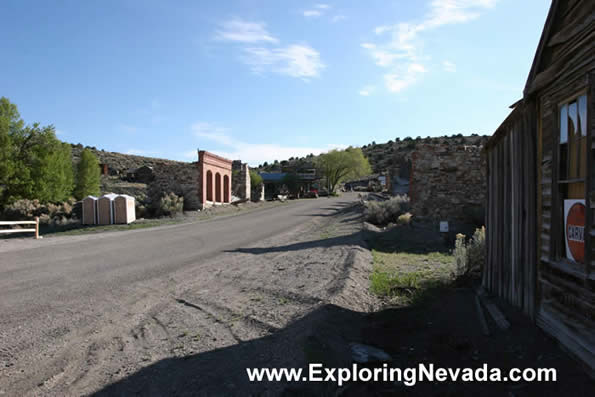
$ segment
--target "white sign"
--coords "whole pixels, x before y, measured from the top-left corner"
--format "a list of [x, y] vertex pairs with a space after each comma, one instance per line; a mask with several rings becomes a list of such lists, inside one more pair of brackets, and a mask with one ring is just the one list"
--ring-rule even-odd
[[441, 232], [445, 233], [449, 231], [449, 226], [448, 221], [441, 221], [440, 224], [440, 232]]

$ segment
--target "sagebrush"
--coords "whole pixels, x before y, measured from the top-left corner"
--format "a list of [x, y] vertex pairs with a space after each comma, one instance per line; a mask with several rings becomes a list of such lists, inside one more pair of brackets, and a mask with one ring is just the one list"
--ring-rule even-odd
[[485, 234], [485, 227], [476, 229], [471, 239], [467, 242], [464, 234], [457, 234], [453, 254], [456, 260], [457, 272], [458, 276], [481, 273], [484, 266], [486, 253]]
[[156, 216], [174, 216], [178, 213], [183, 211], [184, 202], [184, 198], [173, 193], [169, 193], [161, 197], [157, 203], [156, 207], [154, 209]]
[[[366, 208], [365, 213], [367, 221], [376, 225], [386, 225], [390, 223], [399, 223], [399, 216], [406, 214], [409, 208], [409, 196], [402, 195], [393, 197], [385, 201], [367, 201], [365, 204]], [[410, 217], [408, 217], [406, 224], [410, 221]], [[402, 223], [406, 218], [401, 218]]]
[[40, 223], [47, 225], [63, 225], [69, 223], [75, 216], [73, 209], [75, 202], [73, 198], [59, 204], [49, 203], [42, 203], [38, 200], [21, 199], [13, 202], [5, 207], [1, 214], [1, 219], [17, 221], [28, 220], [32, 220], [36, 217], [40, 217]]

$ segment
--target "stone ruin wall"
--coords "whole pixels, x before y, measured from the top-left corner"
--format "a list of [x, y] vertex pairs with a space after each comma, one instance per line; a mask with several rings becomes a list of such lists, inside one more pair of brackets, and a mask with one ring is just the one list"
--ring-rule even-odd
[[427, 144], [418, 146], [412, 155], [412, 167], [410, 179], [411, 212], [416, 216], [436, 220], [458, 221], [473, 223], [482, 223], [486, 204], [486, 169], [485, 158], [482, 154], [482, 145]]
[[242, 200], [251, 200], [251, 191], [250, 172], [249, 167], [246, 163], [242, 163], [240, 160], [234, 160], [232, 164], [232, 195], [236, 196]]
[[197, 163], [186, 163], [180, 162], [172, 164], [163, 164], [154, 168], [155, 179], [150, 184], [149, 189], [155, 189], [160, 192], [167, 193], [173, 192], [175, 195], [184, 197], [184, 210], [196, 210], [200, 208], [199, 195], [199, 185], [198, 180], [199, 176]]

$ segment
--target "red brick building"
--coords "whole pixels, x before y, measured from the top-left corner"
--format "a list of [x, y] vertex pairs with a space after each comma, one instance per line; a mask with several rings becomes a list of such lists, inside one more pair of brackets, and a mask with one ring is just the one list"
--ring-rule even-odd
[[198, 164], [199, 178], [198, 183], [199, 197], [199, 201], [202, 208], [208, 207], [212, 205], [227, 203], [231, 203], [232, 161], [206, 151], [199, 151], [198, 154], [199, 159]]

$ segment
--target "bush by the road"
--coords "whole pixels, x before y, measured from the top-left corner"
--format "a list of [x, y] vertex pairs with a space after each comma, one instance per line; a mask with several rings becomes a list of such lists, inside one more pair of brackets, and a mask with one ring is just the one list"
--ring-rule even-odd
[[160, 216], [174, 216], [178, 213], [183, 211], [184, 202], [184, 198], [180, 197], [173, 193], [170, 193], [160, 198], [156, 208], [155, 208], [155, 215]]
[[59, 204], [47, 203], [42, 203], [38, 200], [21, 199], [10, 204], [5, 207], [1, 214], [1, 219], [18, 221], [27, 220], [32, 220], [36, 217], [40, 217], [40, 223], [47, 225], [64, 225], [74, 218], [73, 208], [75, 203], [73, 198]]
[[458, 275], [466, 275], [472, 273], [480, 273], [484, 266], [486, 249], [485, 240], [485, 227], [477, 228], [471, 239], [467, 243], [465, 235], [461, 234], [457, 234], [453, 252], [456, 262]]
[[[384, 201], [367, 201], [365, 204], [366, 207], [365, 212], [366, 220], [373, 224], [381, 226], [391, 223], [398, 223], [400, 216], [406, 213], [409, 207], [409, 197], [402, 195], [404, 196], [396, 196]], [[401, 218], [401, 223], [408, 223], [411, 217]]]

